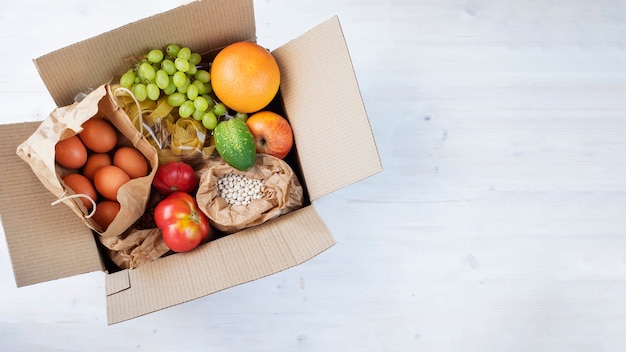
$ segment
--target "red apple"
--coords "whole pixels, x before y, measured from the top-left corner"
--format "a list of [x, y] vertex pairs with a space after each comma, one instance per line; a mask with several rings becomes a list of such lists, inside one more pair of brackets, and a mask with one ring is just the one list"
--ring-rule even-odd
[[254, 138], [257, 153], [265, 153], [276, 157], [282, 159], [288, 154], [292, 147], [293, 143], [293, 135], [291, 127], [288, 121], [283, 117], [271, 111], [261, 111], [254, 114], [247, 119], [246, 123]]

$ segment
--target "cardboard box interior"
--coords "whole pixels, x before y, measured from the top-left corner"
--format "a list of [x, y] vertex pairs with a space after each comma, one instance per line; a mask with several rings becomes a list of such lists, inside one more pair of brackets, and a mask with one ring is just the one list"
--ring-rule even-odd
[[[334, 238], [314, 208], [315, 199], [383, 170], [338, 18], [334, 17], [273, 51], [281, 70], [280, 96], [272, 105], [283, 110], [294, 131], [295, 149], [288, 158], [306, 192], [305, 207], [258, 226], [210, 242], [191, 252], [171, 255], [132, 270], [115, 270], [101, 253], [93, 234], [66, 206], [50, 206], [55, 199], [38, 181], [29, 168], [15, 153], [15, 148], [37, 128], [39, 121], [0, 126], [0, 156], [5, 166], [0, 169], [0, 210], [17, 285], [22, 286], [98, 270], [105, 272], [108, 318], [110, 325], [269, 275], [302, 263], [335, 244]], [[197, 51], [210, 55], [229, 43], [242, 40], [256, 40], [253, 4], [248, 0], [205, 0], [192, 3], [127, 25], [35, 59], [37, 69], [58, 106], [70, 105], [75, 95], [108, 81], [126, 70], [128, 64], [124, 59], [173, 42], [183, 43]], [[223, 16], [210, 16], [217, 11]], [[26, 219], [24, 214], [37, 214]], [[202, 21], [209, 17], [216, 20]]]

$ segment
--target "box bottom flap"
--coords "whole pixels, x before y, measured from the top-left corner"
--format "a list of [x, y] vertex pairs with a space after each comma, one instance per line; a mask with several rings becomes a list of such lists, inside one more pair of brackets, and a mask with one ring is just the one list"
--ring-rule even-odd
[[305, 262], [335, 244], [334, 238], [312, 205], [266, 222], [262, 225], [244, 230], [208, 243], [190, 252], [171, 255], [132, 270], [126, 270], [108, 275], [106, 279], [108, 320], [110, 325], [201, 297], [227, 288], [261, 278]]
[[27, 164], [16, 155], [16, 148], [34, 132], [41, 122], [0, 125], [0, 161], [2, 165], [0, 169], [0, 213], [12, 264], [16, 283], [18, 287], [89, 272], [102, 270], [102, 265], [94, 238], [90, 229], [85, 226], [81, 219], [64, 204], [50, 205], [56, 198], [41, 183]]

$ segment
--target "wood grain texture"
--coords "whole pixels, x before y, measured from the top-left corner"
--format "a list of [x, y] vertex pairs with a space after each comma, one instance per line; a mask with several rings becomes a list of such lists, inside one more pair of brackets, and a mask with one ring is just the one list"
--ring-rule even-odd
[[[0, 350], [5, 351], [200, 351], [623, 351], [626, 340], [626, 215], [626, 3], [621, 1], [500, 1], [470, 0], [304, 1], [268, 0], [255, 2], [258, 41], [273, 49], [338, 14], [385, 171], [317, 200], [314, 205], [335, 236], [337, 244], [311, 261], [272, 276], [107, 328], [103, 275], [94, 273], [16, 289], [4, 239], [0, 243]], [[185, 1], [155, 1], [150, 5], [118, 0], [100, 2], [23, 0], [9, 2], [0, 9], [0, 36], [6, 53], [0, 56], [0, 99], [2, 123], [44, 119], [54, 106], [30, 59], [134, 20], [178, 6]]]

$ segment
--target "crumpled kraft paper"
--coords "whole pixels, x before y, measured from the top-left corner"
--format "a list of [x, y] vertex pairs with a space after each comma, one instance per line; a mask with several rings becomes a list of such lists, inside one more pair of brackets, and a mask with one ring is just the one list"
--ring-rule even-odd
[[[265, 154], [257, 154], [256, 162], [250, 170], [243, 172], [235, 169], [226, 163], [222, 158], [216, 157], [208, 160], [196, 173], [200, 178], [199, 188], [196, 197], [199, 208], [206, 214], [210, 221], [211, 225], [217, 229], [226, 233], [233, 233], [245, 228], [261, 224], [269, 220], [297, 209], [303, 207], [303, 189], [296, 175], [290, 166], [284, 160]], [[248, 206], [239, 205], [229, 205], [219, 194], [217, 187], [217, 181], [220, 176], [231, 173], [243, 175], [250, 178], [263, 180], [265, 188], [262, 199], [252, 200]]]
[[120, 236], [114, 237], [101, 237], [100, 242], [109, 249], [109, 253], [112, 261], [121, 268], [126, 269], [132, 269], [159, 258], [165, 254], [170, 250], [165, 243], [160, 229], [156, 228], [152, 229], [130, 229]]

